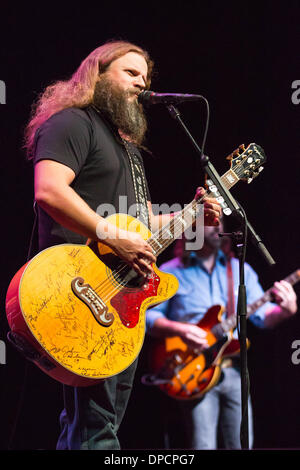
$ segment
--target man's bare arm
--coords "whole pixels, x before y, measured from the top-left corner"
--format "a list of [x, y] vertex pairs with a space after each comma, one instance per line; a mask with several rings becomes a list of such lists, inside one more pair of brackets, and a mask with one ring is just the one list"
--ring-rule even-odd
[[75, 177], [73, 170], [63, 164], [50, 160], [42, 160], [35, 165], [35, 198], [38, 204], [57, 222], [63, 226], [73, 231], [93, 240], [100, 240], [116, 251], [118, 255], [134, 268], [138, 273], [143, 275], [151, 273], [152, 269], [149, 263], [157, 261], [149, 244], [138, 234], [119, 229], [91, 209], [85, 202], [70, 186]]

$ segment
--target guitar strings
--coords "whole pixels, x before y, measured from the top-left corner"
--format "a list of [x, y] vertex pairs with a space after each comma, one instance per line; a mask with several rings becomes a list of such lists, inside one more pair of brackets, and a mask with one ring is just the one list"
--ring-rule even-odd
[[[159, 234], [161, 236], [165, 230], [173, 224], [173, 229], [174, 231], [172, 239], [162, 242], [160, 249], [156, 251], [157, 255], [161, 253], [165, 248], [173, 242], [173, 239], [176, 239], [178, 234], [176, 232], [177, 229], [179, 233], [179, 236], [182, 231], [182, 225], [178, 219], [173, 220], [157, 231], [147, 240], [151, 247], [154, 248], [153, 244], [158, 236]], [[125, 281], [123, 282], [117, 279], [119, 285], [114, 287], [113, 289], [110, 289], [111, 285], [111, 282], [108, 278], [94, 288], [94, 290], [97, 294], [101, 295], [102, 300], [106, 301], [119, 291], [120, 287], [126, 287], [130, 281]], [[129, 270], [128, 275], [132, 268], [127, 263], [123, 262], [121, 267], [111, 271], [112, 276], [115, 278], [125, 273], [126, 270]], [[212, 193], [205, 191], [204, 195], [198, 200], [194, 200], [183, 209], [182, 214], [194, 205], [198, 205], [203, 201], [204, 197], [208, 196]], [[239, 163], [235, 169], [235, 173], [239, 176], [238, 167], [243, 163]], [[225, 176], [231, 169], [229, 169], [222, 178], [222, 180]], [[223, 181], [227, 186], [227, 181]], [[228, 185], [227, 189], [230, 189], [230, 185]]]
[[[161, 233], [165, 230], [168, 225], [169, 227], [173, 221], [174, 223], [174, 218], [170, 223], [160, 229], [152, 235], [148, 241], [148, 242], [152, 247], [154, 239], [158, 237], [156, 233]], [[206, 190], [205, 193], [199, 200], [195, 200], [195, 199], [189, 204], [187, 206], [183, 211], [188, 209], [188, 208], [194, 204], [200, 204], [204, 198], [205, 196], [209, 196], [211, 192], [209, 192], [209, 194]], [[231, 171], [233, 171], [231, 167], [221, 178], [223, 181], [228, 190], [234, 184], [230, 185], [225, 178], [227, 174]], [[116, 275], [120, 274], [123, 270], [127, 268], [128, 265], [126, 265], [116, 270], [112, 271], [112, 275]], [[238, 166], [242, 166], [242, 161], [235, 166], [235, 172], [238, 176], [240, 180], [239, 170]], [[104, 285], [105, 281], [103, 281], [103, 283], [96, 286], [94, 290], [95, 290], [96, 292], [99, 287]], [[162, 246], [163, 249], [167, 246], [169, 245], [166, 244]], [[158, 253], [159, 255], [162, 250], [158, 250], [157, 255]], [[173, 241], [172, 239], [169, 244]], [[175, 229], [175, 225], [173, 223], [174, 227]]]
[[[98, 286], [94, 290], [98, 293], [96, 294], [101, 294], [102, 301], [106, 301], [113, 295], [119, 291], [120, 286], [116, 286], [112, 289], [110, 289], [111, 284], [109, 280], [105, 280]], [[129, 270], [128, 275], [132, 268], [124, 262], [124, 265], [119, 269], [111, 272], [114, 276], [122, 274], [124, 271]], [[177, 237], [177, 232], [182, 233], [181, 226], [177, 220], [173, 225], [174, 229], [174, 237]], [[161, 249], [165, 249], [163, 248], [171, 241], [166, 241], [161, 245]], [[128, 284], [128, 280], [124, 282], [120, 282], [121, 286], [125, 286]], [[153, 240], [149, 239], [150, 247]], [[163, 229], [160, 229], [158, 232], [163, 232]], [[153, 236], [154, 237], [156, 236], [157, 232]]]
[[[180, 225], [178, 221], [173, 219], [170, 223], [167, 224], [163, 227], [155, 232], [147, 241], [150, 245], [154, 249], [153, 242], [155, 242], [155, 238], [158, 238], [158, 235], [160, 235], [165, 231], [167, 227], [173, 224], [174, 229], [177, 229], [176, 225], [177, 225], [179, 229], [179, 225]], [[111, 271], [113, 275], [117, 275], [120, 273], [130, 265], [126, 264], [119, 269]], [[163, 243], [160, 250], [157, 250], [156, 254], [157, 254], [168, 246], [168, 242], [169, 244], [174, 240], [169, 240], [171, 241], [163, 242]], [[206, 195], [206, 193], [199, 201], [193, 200], [184, 210], [184, 211], [188, 209], [192, 204], [199, 204]], [[95, 287], [95, 291], [96, 290], [101, 286], [104, 284], [102, 283]], [[175, 237], [175, 230], [174, 231], [174, 239]]]
[[[160, 254], [168, 245], [182, 233], [182, 224], [179, 219], [172, 219], [170, 222], [156, 232], [148, 241], [149, 245], [153, 248], [153, 239], [159, 235], [156, 234], [162, 234], [172, 223], [174, 232], [172, 239], [167, 240], [162, 242], [161, 246], [159, 250], [157, 250], [156, 254]], [[112, 289], [110, 289], [111, 283], [109, 279], [107, 279], [94, 288], [94, 290], [97, 294], [101, 295], [102, 300], [106, 301], [119, 291], [120, 286], [116, 286]], [[198, 205], [203, 201], [204, 197], [211, 195], [206, 191], [204, 195], [198, 200], [194, 200], [185, 207], [181, 213], [182, 214], [194, 205]], [[132, 269], [129, 265], [124, 263], [124, 265], [120, 268], [111, 272], [114, 277], [124, 273], [124, 271], [128, 269]], [[120, 283], [124, 288], [128, 283], [126, 280], [124, 284]]]
[[[112, 289], [108, 289], [111, 287], [111, 282], [107, 279], [94, 288], [94, 289], [97, 294], [101, 294], [102, 301], [107, 301], [113, 295], [119, 291], [120, 286], [116, 286]], [[177, 237], [182, 231], [182, 223], [178, 220], [172, 220], [171, 223], [173, 223], [173, 230], [174, 228], [173, 238], [177, 238]], [[124, 265], [120, 268], [116, 270], [112, 271], [112, 275], [115, 276], [119, 275], [128, 269], [131, 270], [132, 268], [124, 262]], [[153, 241], [152, 237], [157, 237], [157, 233], [162, 234], [166, 227], [172, 224], [166, 224], [166, 226], [160, 229], [149, 239], [148, 243], [153, 247]], [[200, 204], [204, 197], [208, 195], [205, 193], [198, 201], [194, 200], [188, 205], [186, 207], [183, 212], [187, 210], [194, 204]], [[166, 248], [173, 240], [165, 240], [167, 241], [162, 242], [161, 248], [155, 253], [158, 254]], [[124, 284], [120, 284], [125, 287], [129, 283], [126, 281]]]
[[[114, 287], [114, 288], [110, 289], [111, 284], [109, 280], [104, 280], [101, 285], [100, 284], [96, 290], [95, 290], [97, 294], [100, 294], [103, 301], [105, 302], [110, 299], [113, 295], [119, 291], [120, 287], [120, 285]], [[124, 264], [120, 270], [111, 273], [115, 276], [119, 275], [124, 271], [129, 270], [129, 273], [132, 268], [124, 262]], [[124, 283], [120, 283], [122, 287], [126, 287], [127, 286], [129, 281], [125, 281]]]

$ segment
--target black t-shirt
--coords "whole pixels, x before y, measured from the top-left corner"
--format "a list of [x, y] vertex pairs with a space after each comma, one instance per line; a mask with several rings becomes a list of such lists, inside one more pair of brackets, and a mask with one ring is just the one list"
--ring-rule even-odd
[[[88, 205], [95, 211], [104, 216], [119, 212], [128, 213], [128, 209], [136, 203], [129, 157], [123, 144], [114, 129], [91, 105], [83, 109], [75, 108], [67, 108], [51, 116], [37, 131], [35, 137], [35, 147], [34, 164], [43, 159], [54, 160], [67, 166], [75, 172], [75, 177], [71, 186]], [[39, 245], [40, 250], [53, 245], [63, 243], [85, 243], [86, 239], [82, 236], [71, 231], [58, 224], [42, 209], [38, 207]], [[136, 153], [143, 167], [141, 155], [136, 147], [130, 144], [130, 151]], [[146, 182], [147, 199], [150, 200], [150, 195], [147, 183]]]

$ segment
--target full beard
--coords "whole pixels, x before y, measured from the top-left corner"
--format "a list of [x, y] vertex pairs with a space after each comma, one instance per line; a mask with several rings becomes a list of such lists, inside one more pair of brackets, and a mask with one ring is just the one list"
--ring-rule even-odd
[[117, 128], [127, 138], [139, 146], [142, 146], [147, 129], [147, 122], [142, 105], [138, 103], [136, 99], [129, 101], [129, 97], [136, 93], [138, 89], [133, 89], [125, 91], [116, 84], [112, 83], [107, 77], [102, 76], [100, 80], [96, 83], [93, 100], [94, 105], [101, 110], [104, 114]]

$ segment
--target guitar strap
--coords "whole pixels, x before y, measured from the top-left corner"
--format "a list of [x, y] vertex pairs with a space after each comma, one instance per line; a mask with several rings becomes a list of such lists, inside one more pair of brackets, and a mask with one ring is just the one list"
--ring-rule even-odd
[[150, 220], [147, 202], [147, 194], [145, 177], [142, 165], [141, 164], [139, 156], [136, 153], [135, 147], [124, 139], [122, 139], [125, 148], [129, 159], [131, 170], [134, 188], [136, 204], [136, 217], [142, 222], [151, 230]]
[[119, 142], [123, 144], [129, 159], [134, 188], [135, 197], [136, 205], [136, 214], [130, 214], [139, 219], [145, 225], [151, 230], [150, 220], [147, 202], [147, 194], [145, 177], [143, 168], [135, 146], [121, 137], [116, 127], [108, 120], [100, 109], [92, 103], [92, 108], [97, 112], [110, 128], [113, 133]]
[[234, 290], [233, 275], [232, 270], [231, 257], [227, 257], [226, 267], [227, 275], [227, 289], [228, 291], [227, 300], [226, 317], [229, 317], [235, 314], [235, 305]]

